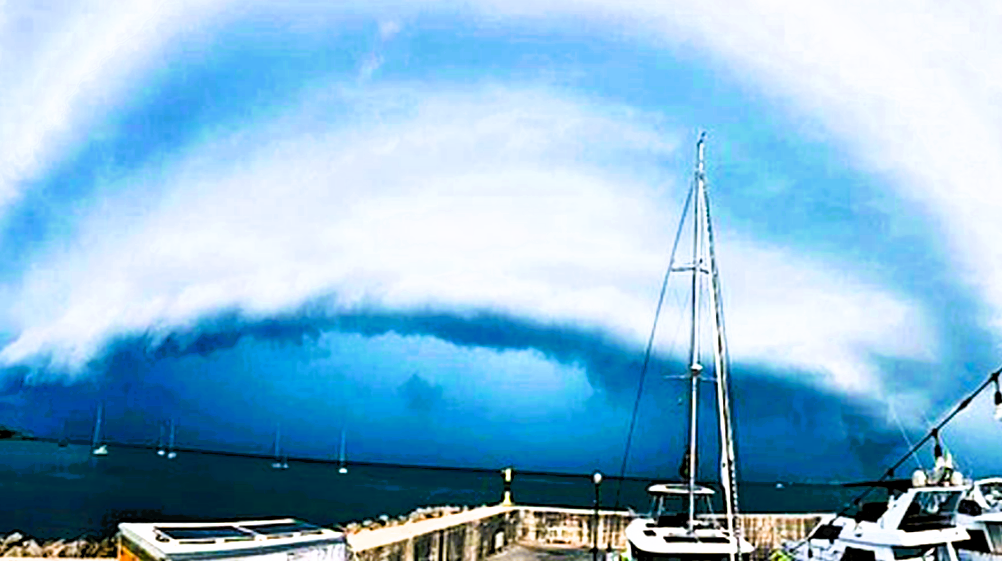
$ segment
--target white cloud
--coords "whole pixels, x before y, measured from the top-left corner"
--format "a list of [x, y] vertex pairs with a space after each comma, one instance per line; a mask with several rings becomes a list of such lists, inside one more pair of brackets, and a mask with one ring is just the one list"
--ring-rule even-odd
[[[63, 364], [78, 365], [114, 333], [184, 325], [201, 315], [234, 305], [262, 316], [284, 310], [334, 288], [343, 307], [370, 300], [398, 310], [435, 304], [453, 308], [489, 306], [518, 315], [609, 329], [638, 346], [645, 340], [665, 263], [665, 243], [674, 230], [686, 176], [667, 186], [646, 182], [679, 145], [678, 135], [661, 129], [657, 115], [562, 96], [550, 90], [489, 87], [451, 92], [400, 86], [323, 92], [299, 105], [301, 111], [231, 138], [194, 148], [168, 176], [169, 195], [149, 213], [136, 212], [129, 199], [108, 202], [84, 220], [77, 243], [34, 264], [6, 312], [22, 334], [0, 354], [9, 363], [52, 351]], [[915, 306], [858, 279], [831, 273], [841, 268], [759, 245], [722, 227], [720, 238], [734, 356], [828, 372], [831, 382], [850, 392], [877, 384], [867, 353], [924, 360], [933, 343]], [[340, 119], [350, 125], [330, 129], [322, 107], [345, 105], [353, 109]], [[903, 325], [918, 325], [913, 342], [902, 342], [892, 336]]]
[[203, 1], [158, 2], [154, 1], [122, 3], [96, 0], [88, 2], [20, 2], [3, 4], [0, 14], [0, 134], [0, 214], [20, 197], [26, 181], [34, 177], [83, 135], [83, 131], [130, 89], [130, 82], [170, 40], [193, 27], [193, 20], [203, 20], [214, 13], [215, 3]]
[[379, 33], [381, 40], [386, 41], [401, 31], [402, 27], [401, 23], [399, 21], [391, 20], [386, 20], [379, 23]]
[[[603, 114], [587, 103], [535, 91], [443, 95], [393, 88], [345, 93], [366, 130], [309, 130], [310, 116], [275, 122], [253, 142], [238, 139], [196, 149], [170, 179], [170, 197], [153, 213], [122, 219], [125, 200], [95, 213], [74, 250], [35, 264], [20, 287], [3, 287], [9, 321], [22, 334], [1, 355], [15, 361], [50, 349], [77, 363], [112, 333], [154, 325], [174, 325], [230, 302], [267, 314], [334, 286], [348, 302], [373, 294], [390, 305], [501, 303], [514, 312], [607, 325], [635, 342], [644, 340], [663, 249], [646, 244], [652, 231], [669, 232], [671, 210], [639, 177], [582, 164], [581, 152], [604, 138], [603, 152], [663, 152], [675, 144], [627, 110]], [[462, 6], [492, 17], [558, 18], [576, 15], [645, 34], [650, 41], [712, 53], [737, 75], [822, 123], [854, 150], [860, 164], [893, 177], [892, 185], [941, 225], [959, 272], [1002, 319], [1002, 254], [996, 243], [1002, 199], [990, 186], [1002, 179], [1000, 114], [993, 101], [1002, 93], [1000, 47], [991, 4], [893, 6], [861, 2], [804, 3], [762, 0], [743, 3], [482, 1]], [[0, 211], [18, 196], [21, 183], [64, 150], [173, 36], [225, 5], [222, 1], [121, 5], [97, 2], [39, 9], [37, 4], [1, 4], [0, 27], [0, 105]], [[846, 264], [813, 261], [774, 247], [764, 247], [733, 233], [721, 248], [734, 353], [754, 360], [824, 370], [841, 389], [859, 391], [876, 378], [870, 353], [925, 360], [936, 350], [928, 326], [915, 305], [843, 272]], [[387, 40], [400, 31], [399, 17], [414, 5], [381, 3], [380, 39]], [[246, 167], [220, 168], [212, 163], [238, 157]], [[273, 133], [290, 130], [282, 142], [264, 143]]]
[[[576, 16], [646, 34], [647, 39], [684, 51], [708, 52], [737, 79], [753, 83], [774, 99], [784, 102], [799, 119], [808, 116], [847, 146], [856, 160], [850, 164], [884, 175], [900, 197], [917, 205], [915, 209], [900, 209], [925, 219], [945, 236], [942, 250], [953, 257], [958, 281], [974, 289], [991, 308], [991, 327], [1002, 333], [1002, 258], [1002, 250], [996, 240], [1002, 237], [1002, 194], [993, 186], [1002, 182], [1002, 114], [996, 101], [1002, 96], [1002, 40], [998, 5], [990, 2], [939, 3], [930, 1], [882, 3], [860, 1], [800, 2], [792, 0], [754, 0], [747, 2], [571, 2], [564, 0], [517, 2], [483, 0], [475, 6], [493, 17], [553, 19]], [[814, 134], [805, 127], [792, 133]]]

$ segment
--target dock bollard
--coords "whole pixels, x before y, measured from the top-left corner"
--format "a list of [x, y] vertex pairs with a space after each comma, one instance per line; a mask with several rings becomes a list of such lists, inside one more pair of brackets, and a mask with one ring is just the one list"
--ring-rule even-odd
[[511, 506], [513, 505], [511, 489], [512, 475], [512, 468], [508, 467], [501, 471], [504, 477], [504, 492], [502, 506]]

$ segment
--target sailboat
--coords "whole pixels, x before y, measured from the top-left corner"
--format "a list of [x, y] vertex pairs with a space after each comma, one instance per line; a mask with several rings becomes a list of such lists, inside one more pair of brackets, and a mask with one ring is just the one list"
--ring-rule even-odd
[[[689, 196], [694, 204], [692, 263], [681, 267], [675, 265], [673, 253], [669, 271], [687, 271], [692, 273], [691, 318], [688, 379], [690, 384], [688, 446], [680, 472], [687, 481], [683, 483], [652, 484], [648, 489], [653, 505], [650, 515], [634, 519], [625, 530], [629, 548], [627, 555], [635, 561], [698, 561], [748, 560], [754, 550], [753, 546], [739, 535], [737, 524], [736, 466], [730, 418], [728, 387], [727, 355], [720, 295], [720, 284], [714, 250], [704, 169], [705, 132], [697, 141], [695, 177]], [[714, 490], [697, 484], [698, 442], [697, 421], [699, 386], [704, 377], [700, 344], [700, 313], [704, 288], [708, 293], [710, 306], [713, 311], [709, 319], [713, 334], [712, 340], [720, 450], [721, 484], [724, 495], [725, 517], [722, 525], [705, 516], [698, 516], [698, 503], [704, 500], [704, 509], [708, 512]], [[681, 235], [688, 205], [687, 201], [678, 231]]]
[[175, 439], [175, 423], [173, 419], [171, 419], [170, 424], [169, 439], [166, 456], [168, 460], [176, 458], [177, 454], [174, 449]]
[[346, 452], [345, 448], [346, 436], [345, 428], [342, 428], [341, 439], [339, 454], [339, 468], [338, 470], [339, 474], [346, 474], [348, 471], [346, 465], [346, 460], [345, 456]]
[[157, 455], [163, 457], [166, 453], [164, 442], [165, 438], [164, 424], [161, 420], [158, 425], [159, 430], [159, 434], [157, 442]]
[[58, 442], [58, 446], [62, 448], [67, 447], [69, 444], [68, 432], [67, 427], [67, 423], [64, 419], [63, 426], [63, 433], [61, 438]]
[[276, 432], [274, 448], [274, 452], [275, 460], [271, 466], [274, 469], [284, 470], [289, 468], [287, 458], [281, 454], [280, 441], [280, 425], [276, 427]]
[[101, 434], [101, 429], [103, 413], [103, 404], [99, 406], [96, 419], [95, 427], [92, 440], [92, 456], [104, 456], [108, 455], [108, 449], [106, 444], [102, 443]]

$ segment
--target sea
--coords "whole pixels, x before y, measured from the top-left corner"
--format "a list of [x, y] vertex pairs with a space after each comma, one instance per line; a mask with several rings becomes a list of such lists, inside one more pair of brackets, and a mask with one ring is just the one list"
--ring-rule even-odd
[[[339, 474], [335, 464], [289, 461], [289, 470], [273, 470], [271, 459], [227, 456], [183, 451], [171, 461], [148, 449], [111, 447], [109, 456], [92, 457], [89, 446], [74, 444], [62, 448], [50, 441], [1, 441], [0, 446], [0, 535], [16, 531], [43, 540], [112, 535], [121, 521], [225, 520], [293, 517], [324, 526], [338, 526], [386, 515], [393, 518], [426, 506], [477, 506], [501, 502], [504, 484], [500, 472], [350, 464], [348, 474]], [[765, 482], [745, 482], [739, 487], [740, 507], [743, 512], [835, 512], [858, 492], [835, 485]], [[516, 469], [511, 486], [515, 503], [520, 504], [593, 508], [596, 493], [589, 474], [559, 476], [520, 474]], [[650, 507], [645, 491], [648, 481], [606, 477], [601, 485], [599, 499], [602, 509], [618, 505], [646, 513]]]

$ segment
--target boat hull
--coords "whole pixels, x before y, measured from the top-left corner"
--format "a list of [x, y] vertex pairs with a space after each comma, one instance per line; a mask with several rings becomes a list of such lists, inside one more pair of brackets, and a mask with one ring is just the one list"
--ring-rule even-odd
[[634, 520], [627, 526], [625, 534], [630, 547], [629, 556], [635, 561], [666, 561], [670, 558], [707, 560], [712, 559], [728, 559], [732, 554], [747, 558], [754, 550], [754, 546], [745, 540], [728, 535], [724, 529], [709, 527], [697, 527], [692, 535], [687, 528], [672, 526], [658, 526], [652, 518], [640, 518]]

